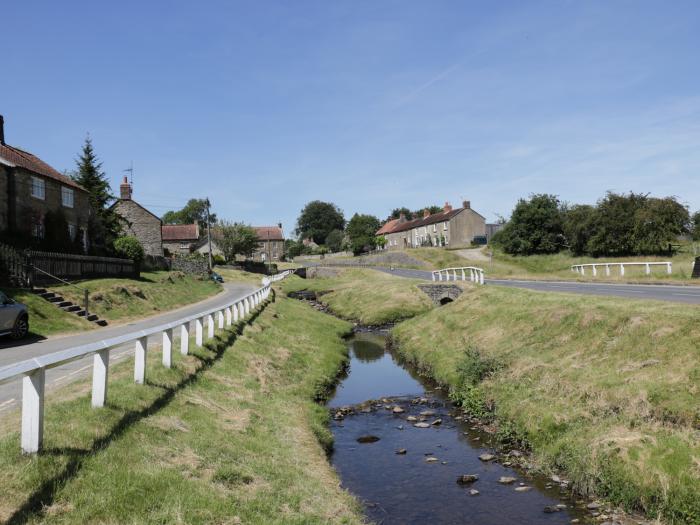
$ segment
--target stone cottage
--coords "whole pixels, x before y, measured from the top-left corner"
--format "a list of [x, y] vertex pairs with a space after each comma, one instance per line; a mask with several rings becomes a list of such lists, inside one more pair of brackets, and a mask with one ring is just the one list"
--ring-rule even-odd
[[123, 220], [123, 230], [125, 235], [130, 235], [136, 237], [142, 245], [146, 255], [157, 256], [163, 256], [162, 227], [162, 220], [132, 199], [132, 187], [125, 176], [120, 188], [120, 198], [113, 204], [113, 208], [116, 212]]
[[407, 220], [403, 215], [396, 219], [387, 222], [377, 231], [377, 235], [383, 235], [387, 241], [385, 249], [397, 250], [427, 246], [460, 248], [469, 246], [475, 238], [485, 236], [486, 232], [485, 218], [472, 209], [469, 201], [464, 201], [461, 208], [453, 209], [450, 204], [446, 202], [442, 211], [431, 215], [426, 209], [422, 217], [411, 220]]
[[284, 237], [281, 222], [276, 226], [255, 226], [253, 227], [260, 241], [259, 245], [253, 254], [253, 260], [265, 262], [268, 261], [278, 261], [282, 259], [284, 255]]
[[5, 234], [10, 237], [31, 238], [34, 244], [40, 244], [46, 235], [46, 221], [47, 213], [61, 214], [66, 221], [68, 237], [73, 241], [79, 241], [85, 252], [88, 248], [87, 226], [90, 215], [89, 195], [82, 187], [31, 153], [5, 143], [4, 120], [0, 115], [0, 234]]
[[200, 236], [199, 224], [195, 222], [194, 224], [172, 225], [162, 225], [162, 234], [163, 250], [166, 255], [187, 255], [193, 252], [199, 244]]

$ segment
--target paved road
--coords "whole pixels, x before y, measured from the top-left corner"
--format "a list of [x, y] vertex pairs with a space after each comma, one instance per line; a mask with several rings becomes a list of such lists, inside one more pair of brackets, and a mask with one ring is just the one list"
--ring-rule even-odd
[[[18, 346], [7, 338], [0, 338], [0, 368], [16, 362], [80, 345], [86, 344], [121, 335], [137, 330], [149, 328], [180, 319], [204, 310], [213, 309], [230, 303], [256, 289], [255, 285], [236, 283], [225, 283], [223, 292], [206, 300], [175, 310], [139, 321], [104, 328], [62, 337], [57, 337]], [[47, 390], [63, 385], [89, 373], [92, 366], [92, 355], [85, 358], [48, 370], [46, 374], [46, 386]], [[0, 386], [0, 414], [17, 406], [17, 402], [21, 396], [21, 382], [17, 380]], [[133, 354], [133, 344], [116, 347], [110, 354], [110, 363], [121, 360]], [[149, 345], [161, 344], [160, 338], [154, 336], [149, 339]], [[179, 338], [179, 333], [175, 333], [175, 338]], [[192, 334], [195, 328], [191, 327]]]
[[[692, 304], [700, 304], [700, 286], [656, 285], [646, 284], [587, 283], [563, 281], [505, 280], [501, 279], [486, 279], [485, 284], [511, 287], [524, 288], [538, 291], [575, 293], [640, 299], [670, 301]], [[393, 270], [381, 267], [372, 267], [372, 269], [403, 277], [432, 280], [432, 273], [428, 271], [397, 268]]]

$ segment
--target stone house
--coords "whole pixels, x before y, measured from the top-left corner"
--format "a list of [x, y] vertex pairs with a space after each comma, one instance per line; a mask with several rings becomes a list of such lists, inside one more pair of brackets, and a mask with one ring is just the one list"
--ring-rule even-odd
[[450, 204], [446, 202], [442, 211], [431, 215], [426, 209], [422, 218], [407, 220], [403, 215], [398, 219], [386, 222], [378, 231], [376, 235], [383, 235], [387, 241], [385, 249], [396, 250], [426, 246], [462, 248], [469, 246], [475, 238], [486, 234], [485, 218], [471, 208], [469, 201], [464, 201], [461, 208], [453, 209]]
[[146, 255], [157, 256], [163, 256], [162, 227], [162, 220], [132, 199], [132, 187], [125, 176], [120, 188], [120, 198], [111, 206], [115, 211], [123, 220], [123, 233], [137, 238], [140, 242]]
[[195, 222], [194, 224], [174, 225], [162, 225], [162, 240], [164, 253], [171, 255], [187, 255], [193, 252], [199, 244], [200, 237], [199, 224]]
[[258, 247], [253, 254], [253, 260], [265, 262], [270, 261], [278, 261], [282, 259], [284, 255], [284, 237], [281, 223], [276, 226], [259, 226], [253, 227], [260, 241]]
[[61, 214], [66, 221], [68, 237], [75, 242], [79, 242], [85, 253], [88, 248], [87, 226], [90, 215], [89, 194], [82, 187], [31, 153], [5, 143], [4, 120], [0, 115], [0, 234], [6, 234], [11, 237], [31, 238], [34, 244], [40, 245], [46, 234], [46, 222], [47, 214]]

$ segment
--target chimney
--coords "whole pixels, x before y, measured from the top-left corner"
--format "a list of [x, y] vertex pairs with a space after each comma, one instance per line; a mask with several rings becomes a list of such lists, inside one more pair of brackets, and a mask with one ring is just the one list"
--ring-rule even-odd
[[125, 176], [121, 185], [120, 186], [120, 198], [123, 200], [131, 200], [132, 196], [132, 185], [128, 182], [128, 178]]
[[423, 218], [426, 218], [430, 216], [430, 211], [426, 208], [423, 213]]
[[462, 202], [464, 210], [465, 209], [471, 209], [470, 203], [471, 202], [466, 200]]
[[444, 213], [448, 213], [448, 212], [452, 211], [452, 206], [446, 200], [443, 210]]
[[5, 144], [4, 131], [4, 119], [2, 115], [0, 115], [0, 144], [4, 145]]
[[405, 213], [401, 212], [399, 216], [399, 222], [401, 223], [406, 221], [406, 218]]

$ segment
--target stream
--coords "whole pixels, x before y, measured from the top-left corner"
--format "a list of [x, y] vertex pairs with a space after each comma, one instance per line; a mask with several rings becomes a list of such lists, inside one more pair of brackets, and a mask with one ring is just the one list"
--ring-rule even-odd
[[[425, 381], [410, 367], [386, 350], [387, 331], [355, 332], [348, 342], [351, 360], [347, 376], [342, 379], [328, 404], [332, 418], [331, 429], [336, 439], [331, 461], [344, 486], [364, 504], [366, 515], [372, 522], [386, 524], [554, 524], [585, 523], [593, 518], [584, 503], [571, 501], [566, 485], [546, 478], [529, 475], [525, 470], [503, 465], [526, 462], [527, 458], [516, 451], [505, 457], [488, 446], [490, 435], [462, 418], [445, 394]], [[494, 454], [493, 459], [483, 454]]]

